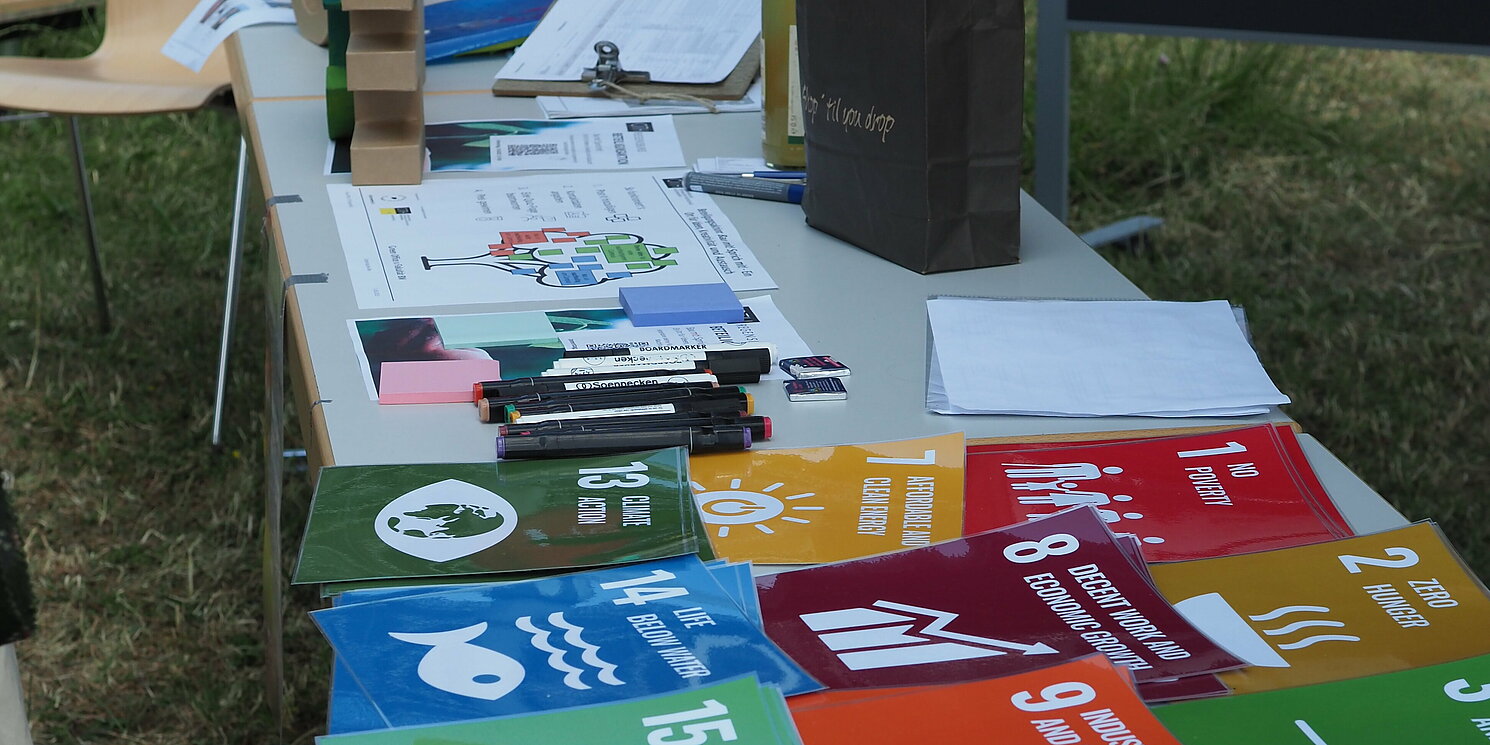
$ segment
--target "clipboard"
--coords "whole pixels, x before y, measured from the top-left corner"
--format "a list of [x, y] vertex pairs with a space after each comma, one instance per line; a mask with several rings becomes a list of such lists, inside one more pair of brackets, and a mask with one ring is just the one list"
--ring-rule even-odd
[[[682, 94], [717, 100], [738, 100], [742, 98], [759, 72], [763, 41], [758, 37], [731, 72], [721, 82], [710, 84], [653, 83], [627, 83], [626, 87], [642, 92], [662, 94]], [[497, 78], [492, 85], [492, 94], [500, 96], [526, 96], [531, 97], [543, 95], [568, 96], [608, 97], [605, 92], [593, 89], [585, 81], [546, 81]]]

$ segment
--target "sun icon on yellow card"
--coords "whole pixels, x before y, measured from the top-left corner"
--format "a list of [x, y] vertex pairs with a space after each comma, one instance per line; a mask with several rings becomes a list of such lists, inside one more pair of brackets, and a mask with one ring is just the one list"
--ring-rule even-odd
[[812, 492], [779, 496], [772, 493], [785, 487], [785, 482], [776, 482], [757, 491], [742, 490], [742, 479], [731, 479], [726, 489], [710, 490], [698, 482], [690, 482], [695, 494], [695, 501], [705, 524], [719, 527], [715, 535], [721, 539], [729, 536], [732, 526], [749, 524], [762, 533], [774, 535], [777, 530], [767, 523], [774, 520], [788, 523], [807, 524], [813, 521], [793, 513], [820, 511], [825, 507], [806, 504], [794, 504], [793, 500], [802, 500], [817, 496]]

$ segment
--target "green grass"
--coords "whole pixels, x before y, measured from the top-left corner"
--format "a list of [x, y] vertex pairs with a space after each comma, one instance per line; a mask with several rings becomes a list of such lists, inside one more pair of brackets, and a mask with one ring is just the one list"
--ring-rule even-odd
[[1180, 300], [1224, 298], [1246, 306], [1262, 360], [1294, 402], [1286, 411], [1410, 519], [1436, 519], [1482, 577], [1490, 570], [1490, 526], [1481, 497], [1490, 487], [1490, 384], [1490, 151], [1484, 138], [1490, 119], [1490, 59], [1123, 37], [1079, 36], [1073, 59], [1073, 227], [1081, 231], [1133, 214], [1153, 214], [1167, 220], [1145, 251], [1104, 250], [1109, 260], [1154, 298]]
[[[97, 334], [64, 121], [0, 123], [0, 405], [0, 466], [12, 475], [41, 612], [39, 634], [20, 647], [34, 729], [40, 742], [261, 743], [274, 735], [262, 702], [257, 516], [262, 492], [261, 435], [264, 254], [254, 216], [231, 382], [226, 450], [207, 448], [237, 131], [231, 115], [205, 111], [181, 115], [85, 120], [84, 126], [117, 331]], [[1263, 361], [1296, 402], [1287, 411], [1410, 518], [1437, 518], [1482, 577], [1490, 573], [1490, 525], [1480, 499], [1490, 486], [1489, 421], [1490, 174], [1490, 60], [1104, 36], [1079, 36], [1073, 78], [1073, 225], [1081, 231], [1136, 212], [1162, 216], [1168, 224], [1143, 251], [1110, 250], [1105, 255], [1152, 296], [1164, 299], [1227, 298], [1246, 305]], [[320, 725], [328, 667], [324, 645], [303, 614], [314, 599], [297, 594], [289, 619], [291, 739], [306, 743]], [[96, 28], [30, 38], [26, 49], [80, 55], [97, 39]], [[307, 489], [304, 477], [291, 474], [286, 525], [298, 524]]]

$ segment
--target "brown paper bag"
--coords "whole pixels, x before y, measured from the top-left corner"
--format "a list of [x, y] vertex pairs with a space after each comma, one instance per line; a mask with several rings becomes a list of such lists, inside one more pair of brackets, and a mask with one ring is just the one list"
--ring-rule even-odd
[[810, 225], [914, 271], [926, 273], [1017, 263], [1020, 231], [1019, 188], [1023, 87], [1023, 0], [796, 0], [808, 181], [803, 207]]

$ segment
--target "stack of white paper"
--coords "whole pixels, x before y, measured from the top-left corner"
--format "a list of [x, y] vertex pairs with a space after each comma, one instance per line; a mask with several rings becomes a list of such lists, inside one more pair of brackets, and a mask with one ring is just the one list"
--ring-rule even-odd
[[[688, 101], [657, 99], [643, 101], [613, 98], [573, 96], [537, 96], [536, 101], [548, 119], [568, 119], [584, 117], [614, 117], [712, 113], [703, 104]], [[719, 113], [761, 111], [762, 91], [762, 80], [758, 77], [740, 100], [715, 100], [715, 107]]]
[[1012, 414], [1058, 416], [1233, 416], [1265, 413], [1269, 406], [1290, 402], [1271, 382], [1227, 302], [999, 300], [944, 297], [927, 301], [933, 343], [927, 393], [927, 408], [942, 414]]
[[597, 53], [592, 46], [602, 40], [614, 43], [619, 51], [619, 63], [625, 70], [650, 72], [652, 82], [713, 84], [722, 81], [732, 72], [760, 33], [760, 3], [752, 0], [559, 0], [551, 6], [541, 22], [497, 74], [498, 79], [562, 81], [579, 81], [584, 68], [596, 66]]

